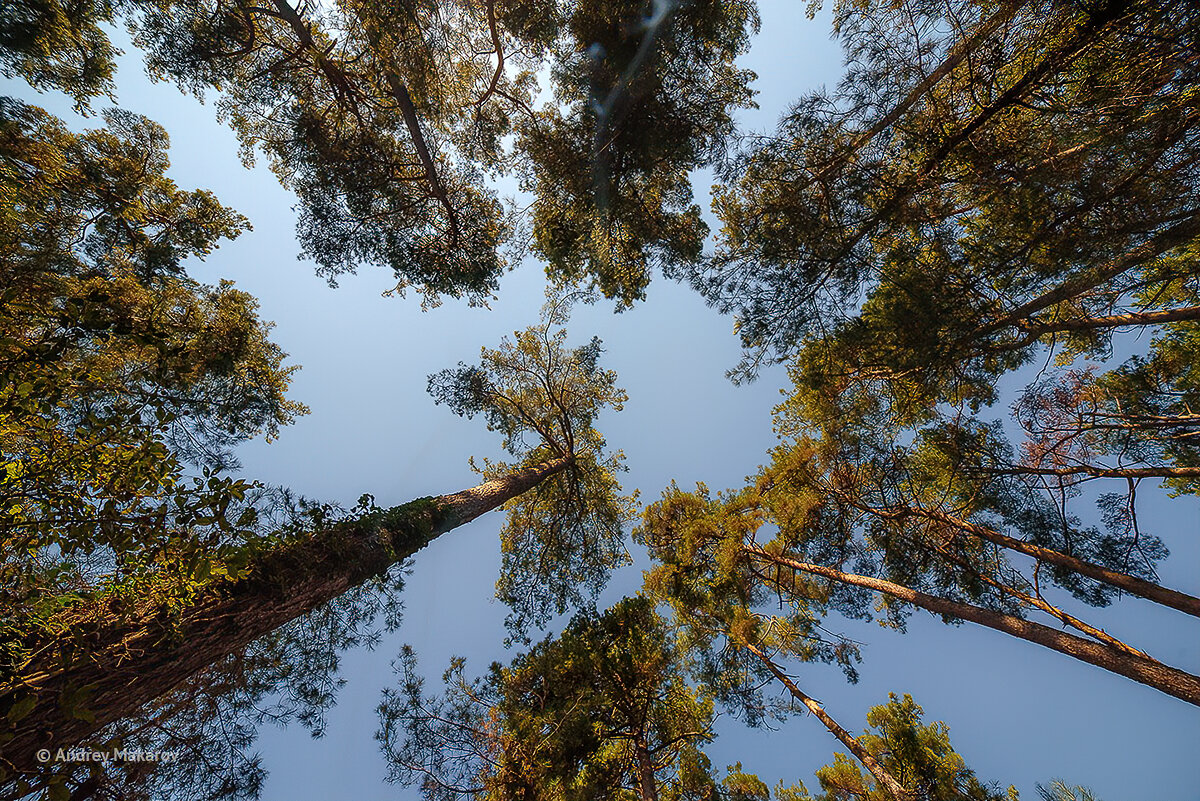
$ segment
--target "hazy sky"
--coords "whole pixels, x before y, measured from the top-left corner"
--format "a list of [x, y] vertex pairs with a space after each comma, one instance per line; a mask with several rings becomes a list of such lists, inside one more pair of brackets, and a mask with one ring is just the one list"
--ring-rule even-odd
[[[171, 175], [182, 188], [204, 187], [250, 218], [255, 228], [191, 270], [202, 281], [229, 278], [260, 299], [263, 317], [277, 322], [273, 338], [302, 366], [291, 394], [313, 409], [272, 444], [254, 443], [243, 449], [244, 474], [318, 498], [350, 503], [367, 491], [385, 506], [475, 484], [467, 457], [498, 455], [498, 440], [476, 421], [459, 419], [425, 395], [426, 375], [497, 345], [501, 336], [535, 323], [543, 292], [541, 265], [526, 262], [502, 279], [500, 297], [488, 311], [454, 303], [423, 313], [418, 298], [383, 298], [390, 276], [369, 269], [331, 289], [297, 258], [291, 197], [262, 165], [248, 172], [237, 162], [235, 137], [214, 121], [214, 108], [183, 96], [170, 84], [149, 85], [136, 58], [125, 58], [119, 77], [119, 104], [164, 124], [172, 136]], [[1034, 784], [1058, 777], [1090, 786], [1103, 801], [1195, 801], [1200, 783], [1200, 713], [1185, 703], [1051, 651], [969, 624], [953, 627], [918, 612], [904, 635], [871, 624], [845, 623], [843, 630], [866, 644], [859, 685], [848, 685], [836, 668], [809, 664], [794, 668], [801, 686], [849, 730], [861, 731], [868, 707], [885, 702], [888, 692], [911, 693], [930, 719], [948, 723], [953, 744], [984, 781], [1016, 785], [1026, 799], [1035, 799]], [[736, 486], [761, 463], [773, 441], [770, 414], [785, 380], [782, 370], [768, 370], [755, 384], [735, 388], [723, 375], [739, 356], [730, 321], [711, 312], [690, 290], [659, 278], [650, 285], [648, 302], [617, 316], [606, 303], [577, 311], [570, 326], [573, 343], [598, 335], [605, 341], [604, 365], [616, 369], [631, 398], [623, 413], [602, 417], [601, 430], [628, 456], [627, 488], [638, 487], [650, 503], [673, 478], [685, 489], [702, 480], [715, 490]], [[468, 657], [468, 672], [481, 673], [492, 660], [504, 660], [503, 608], [491, 598], [498, 564], [499, 515], [493, 514], [440, 539], [418, 555], [408, 584], [404, 626], [374, 651], [345, 654], [345, 686], [324, 738], [313, 741], [303, 729], [263, 728], [260, 746], [270, 771], [263, 801], [417, 799], [416, 790], [385, 785], [383, 758], [372, 738], [380, 689], [391, 681], [390, 661], [404, 641], [413, 644], [429, 676], [439, 676], [453, 653]], [[840, 54], [825, 16], [809, 23], [798, 0], [762, 1], [763, 30], [743, 64], [757, 71], [760, 109], [741, 116], [747, 128], [769, 130], [791, 99], [840, 75]], [[708, 752], [718, 767], [738, 761], [768, 782], [804, 780], [815, 791], [814, 769], [829, 761], [839, 744], [811, 717], [794, 719], [777, 731], [750, 731], [726, 715]], [[1179, 613], [1127, 598], [1093, 616], [1118, 637], [1125, 635], [1168, 664], [1200, 672], [1200, 625]], [[1141, 493], [1143, 526], [1164, 538], [1173, 553], [1160, 570], [1164, 584], [1200, 594], [1200, 515], [1194, 498], [1171, 501]], [[77, 122], [67, 102], [8, 81], [4, 90]], [[642, 562], [616, 576], [606, 598], [611, 601], [640, 586]]]

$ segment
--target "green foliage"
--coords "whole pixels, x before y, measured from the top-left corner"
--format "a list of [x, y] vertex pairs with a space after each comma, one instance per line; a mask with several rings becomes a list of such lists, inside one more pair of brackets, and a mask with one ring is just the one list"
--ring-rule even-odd
[[[1011, 455], [996, 427], [952, 419], [912, 432], [910, 443], [897, 442], [893, 429], [874, 430], [853, 413], [830, 417], [815, 436], [801, 432], [814, 427], [801, 415], [805, 405], [795, 396], [780, 408], [780, 431], [793, 433], [771, 452], [771, 461], [744, 488], [712, 498], [704, 486], [689, 494], [672, 485], [644, 512], [642, 527], [635, 533], [657, 564], [647, 576], [647, 592], [669, 605], [702, 657], [706, 678], [721, 701], [742, 710], [753, 723], [767, 713], [756, 688], [781, 675], [770, 667], [777, 659], [839, 661], [852, 677], [856, 645], [825, 633], [821, 623], [829, 610], [902, 628], [912, 608], [922, 607], [955, 623], [954, 605], [965, 605], [986, 620], [1013, 624], [1004, 630], [1021, 636], [1015, 620], [1028, 613], [1045, 614], [1111, 649], [1114, 658], [1145, 658], [1136, 649], [1054, 605], [1046, 589], [1054, 583], [1090, 606], [1107, 606], [1129, 579], [1155, 580], [1149, 566], [1167, 554], [1160, 540], [1139, 529], [1133, 512], [1116, 499], [1102, 499], [1106, 532], [1061, 513], [1040, 490], [993, 464], [1005, 464]], [[1036, 556], [1031, 571], [1017, 553]]]
[[489, 428], [504, 435], [504, 447], [518, 459], [514, 464], [487, 461], [481, 471], [488, 480], [497, 479], [517, 469], [567, 458], [568, 466], [504, 505], [507, 518], [501, 533], [503, 564], [496, 594], [512, 608], [509, 623], [518, 636], [603, 588], [612, 569], [628, 561], [623, 526], [635, 513], [635, 497], [622, 496], [617, 474], [624, 469], [622, 452], [606, 452], [606, 441], [595, 425], [597, 415], [605, 408], [620, 410], [628, 396], [616, 384], [616, 373], [598, 367], [602, 346], [598, 338], [579, 348], [565, 347], [566, 298], [548, 302], [542, 323], [504, 340], [498, 349], [482, 348], [480, 366], [461, 366], [429, 376], [429, 392], [460, 416], [482, 415]]
[[[983, 785], [951, 745], [945, 723], [922, 724], [922, 710], [907, 694], [901, 700], [892, 693], [887, 704], [873, 707], [868, 713], [867, 722], [873, 728], [858, 739], [868, 752], [912, 794], [913, 801], [1017, 801], [1016, 789], [1010, 787], [1006, 793]], [[833, 763], [818, 769], [816, 773], [822, 792], [813, 799], [802, 784], [789, 788], [780, 787], [776, 792], [779, 801], [892, 801], [893, 797], [851, 758], [839, 753]]]
[[756, 775], [742, 773], [742, 766], [739, 762], [729, 767], [727, 775], [723, 781], [724, 788], [728, 798], [732, 801], [770, 801], [770, 790]]
[[419, 786], [424, 797], [433, 801], [470, 797], [480, 799], [669, 799], [673, 801], [711, 801], [752, 798], [756, 779], [737, 770], [718, 786], [700, 746], [712, 738], [712, 700], [683, 680], [687, 655], [673, 645], [669, 630], [645, 598], [627, 598], [602, 614], [593, 612], [577, 616], [559, 637], [545, 640], [507, 666], [494, 665], [486, 679], [465, 680], [462, 660], [455, 660], [445, 675], [446, 694], [427, 698], [411, 650], [405, 649], [397, 668], [404, 680], [400, 690], [385, 690], [377, 736], [390, 763], [390, 781]]
[[[944, 419], [911, 433], [865, 423], [850, 412], [840, 422], [824, 425], [819, 437], [805, 434], [785, 438], [758, 479], [758, 486], [770, 486], [762, 501], [780, 528], [775, 541], [787, 552], [809, 563], [842, 564], [858, 557], [857, 572], [876, 570], [894, 582], [936, 594], [1015, 613], [1021, 607], [1004, 587], [1035, 594], [1032, 580], [1024, 576], [1003, 548], [978, 536], [970, 527], [977, 526], [1129, 574], [1153, 579], [1150, 566], [1166, 556], [1166, 548], [1151, 533], [1137, 530], [1126, 506], [1113, 506], [1103, 529], [1086, 523], [1055, 504], [1040, 485], [1006, 469], [1015, 459], [999, 424], [983, 424], [971, 418]], [[1106, 606], [1115, 596], [1115, 590], [1068, 569], [1046, 565], [1040, 579], [1061, 585], [1089, 605]], [[779, 407], [779, 431], [801, 431], [804, 427], [802, 392], [798, 392]], [[911, 436], [911, 443], [901, 444], [892, 437]]]
[[1047, 787], [1040, 784], [1037, 787], [1038, 792], [1044, 801], [1099, 801], [1089, 788], [1081, 786], [1070, 786], [1060, 779], [1056, 779]]
[[[1081, 629], [1041, 596], [1053, 582], [1092, 606], [1109, 603], [1115, 588], [1057, 564], [1026, 575], [989, 533], [1148, 579], [1167, 549], [1136, 523], [1136, 482], [1157, 477], [1176, 493], [1197, 492], [1200, 326], [1197, 256], [1197, 14], [1186, 6], [1141, 0], [1122, 3], [837, 2], [835, 16], [850, 68], [839, 89], [802, 98], [769, 136], [727, 159], [734, 110], [752, 106], [751, 73], [735, 67], [759, 21], [750, 0], [308, 2], [221, 0], [17, 1], [0, 10], [0, 73], [70, 94], [80, 110], [112, 87], [114, 50], [104, 26], [128, 23], [152, 73], [200, 95], [214, 91], [250, 162], [258, 152], [299, 199], [301, 248], [330, 280], [365, 263], [390, 268], [403, 289], [485, 302], [521, 241], [543, 258], [555, 283], [587, 286], [626, 306], [643, 297], [653, 270], [687, 278], [718, 308], [733, 313], [748, 356], [737, 377], [751, 377], [762, 361], [791, 359], [794, 390], [777, 413], [781, 444], [748, 487], [716, 496], [671, 488], [645, 512], [637, 537], [656, 560], [646, 590], [671, 608], [681, 632], [678, 645], [645, 599], [577, 617], [562, 635], [475, 682], [454, 662], [443, 699], [426, 699], [410, 652], [401, 659], [404, 688], [385, 697], [381, 735], [398, 781], [420, 780], [427, 798], [768, 799], [767, 787], [735, 765], [719, 785], [698, 743], [710, 739], [714, 702], [736, 709], [752, 724], [791, 711], [762, 697], [776, 659], [838, 662], [853, 679], [857, 645], [821, 628], [827, 612], [872, 617], [870, 592], [806, 572], [803, 564], [847, 568], [1010, 616], [1037, 608]], [[297, 520], [264, 537], [257, 487], [227, 476], [236, 444], [287, 423], [304, 408], [284, 397], [291, 375], [252, 299], [229, 284], [199, 286], [182, 269], [249, 225], [205, 191], [181, 192], [166, 177], [166, 132], [129, 112], [106, 112], [107, 129], [75, 134], [39, 110], [0, 99], [0, 599], [0, 673], [20, 668], [38, 636], [81, 642], [94, 633], [73, 611], [100, 598], [115, 616], [153, 599], [173, 615], [210, 583], [246, 577], [253, 553], [307, 529]], [[626, 555], [623, 527], [635, 508], [616, 480], [623, 463], [595, 427], [599, 413], [626, 400], [612, 372], [598, 368], [601, 342], [567, 348], [562, 306], [468, 366], [430, 376], [434, 399], [501, 432], [515, 463], [484, 463], [487, 480], [558, 460], [566, 466], [506, 505], [500, 595], [518, 635], [596, 594]], [[261, 780], [246, 714], [283, 683], [294, 689], [290, 711], [318, 731], [336, 685], [336, 649], [356, 643], [358, 617], [333, 610], [328, 643], [293, 636], [283, 657], [264, 641], [253, 670], [224, 664], [204, 679], [234, 699], [208, 705], [197, 687], [163, 705], [194, 749], [225, 736], [236, 769], [211, 779], [193, 762], [171, 781], [228, 797], [253, 797]], [[951, 748], [945, 724], [925, 725], [908, 696], [872, 710], [861, 745], [919, 798], [997, 800]], [[1025, 390], [1013, 411], [1029, 438], [1014, 449], [995, 425], [972, 416], [999, 400], [1001, 379], [1050, 346], [1060, 367]], [[824, 800], [886, 798], [874, 779], [843, 754], [818, 773]], [[715, 165], [723, 178], [713, 203], [724, 227], [712, 260], [688, 173]], [[1067, 509], [1083, 480], [1119, 478], [1128, 489], [1099, 497], [1103, 531]], [[490, 180], [514, 174], [536, 198], [527, 219], [504, 210]], [[1111, 366], [1117, 330], [1154, 326], [1145, 351]], [[903, 627], [907, 606], [891, 599], [876, 606], [886, 623]], [[65, 694], [63, 709], [86, 719], [87, 694]], [[1056, 781], [1044, 798], [1092, 797]], [[4, 708], [10, 722], [31, 714], [28, 697]], [[781, 801], [810, 799], [802, 785], [775, 791]], [[364, 507], [362, 526], [398, 522]], [[47, 793], [67, 797], [66, 776], [54, 776]], [[326, 525], [325, 507], [312, 507], [305, 523]], [[702, 691], [682, 680], [685, 668], [703, 679]]]
[[[153, 77], [169, 79], [198, 94], [219, 90], [218, 109], [240, 137], [246, 160], [263, 151], [280, 180], [300, 197], [298, 234], [304, 252], [330, 280], [365, 263], [392, 269], [400, 292], [413, 285], [435, 304], [443, 294], [483, 302], [497, 287], [506, 244], [525, 247], [487, 181], [487, 173], [517, 174], [538, 199], [530, 218], [533, 246], [558, 282], [589, 282], [625, 306], [642, 297], [652, 269], [697, 261], [706, 229], [693, 202], [688, 172], [720, 159], [733, 128], [731, 113], [751, 104], [750, 73], [733, 66], [758, 22], [750, 1], [658, 0], [649, 15], [642, 0], [616, 0], [603, 4], [430, 0], [402, 5], [348, 0], [326, 5], [282, 0], [256, 5], [239, 0], [134, 0], [63, 7], [22, 1], [0, 19], [0, 42], [8, 74], [21, 73], [37, 86], [68, 91], [81, 102], [111, 86], [113, 48], [102, 25], [126, 21]], [[542, 89], [551, 89], [555, 100], [534, 109]]]
[[986, 402], [995, 398], [991, 378], [1032, 358], [1035, 343], [1078, 324], [1091, 350], [1104, 349], [1113, 329], [1093, 322], [1127, 308], [1172, 308], [1170, 296], [1136, 295], [1149, 286], [1194, 276], [1194, 263], [1175, 256], [1199, 232], [1192, 204], [1198, 75], [1189, 54], [1199, 30], [1192, 11], [1155, 2], [1072, 5], [1045, 2], [992, 4], [962, 2], [838, 3], [834, 15], [849, 67], [836, 93], [815, 92], [799, 100], [771, 138], [756, 143], [731, 164], [713, 202], [725, 228], [714, 262], [692, 276], [698, 288], [723, 310], [736, 311], [751, 373], [756, 359], [787, 356], [828, 342], [831, 374], [843, 365], [900, 376], [931, 400]]
[[795, 584], [776, 586], [783, 573], [764, 572], [747, 553], [747, 543], [765, 520], [753, 489], [712, 498], [702, 484], [691, 494], [672, 485], [659, 501], [645, 508], [641, 525], [634, 533], [635, 539], [647, 547], [655, 564], [646, 577], [646, 592], [654, 599], [669, 605], [685, 646], [696, 656], [699, 674], [718, 700], [753, 725], [760, 725], [769, 717], [782, 717], [794, 708], [768, 703], [760, 690], [774, 678], [767, 665], [750, 650], [755, 648], [777, 659], [793, 658], [803, 662], [838, 663], [852, 681], [858, 678], [853, 667], [859, 656], [855, 643], [824, 630], [820, 621], [832, 604], [852, 615], [862, 615], [855, 594], [848, 603], [844, 591], [795, 576]]
[[98, 2], [63, 3], [52, 0], [15, 0], [0, 7], [0, 73], [8, 77], [20, 76], [38, 90], [59, 89], [76, 101], [76, 110], [87, 111], [89, 99], [101, 94], [111, 94], [115, 66], [113, 60], [119, 53], [113, 46], [102, 26], [111, 24], [121, 4], [102, 0]]
[[[711, 501], [703, 491], [689, 497], [672, 487], [646, 515], [645, 539], [662, 564], [652, 591], [686, 609], [717, 609], [710, 590], [730, 575], [774, 592], [818, 618], [829, 608], [855, 616], [871, 616], [872, 593], [805, 570], [814, 564], [885, 579], [906, 588], [1011, 616], [1037, 609], [1125, 654], [1129, 646], [1057, 608], [1042, 594], [1045, 584], [1056, 583], [1089, 605], [1107, 605], [1119, 590], [1060, 562], [1027, 569], [1011, 550], [1039, 548], [1150, 581], [1167, 548], [1137, 523], [1137, 482], [1163, 478], [1174, 491], [1195, 491], [1194, 338], [1200, 316], [1195, 250], [1200, 221], [1194, 209], [1197, 71], [1190, 51], [1199, 31], [1196, 14], [1149, 1], [1118, 4], [964, 3], [837, 3], [834, 17], [848, 56], [848, 73], [835, 93], [813, 92], [786, 114], [773, 137], [756, 140], [727, 165], [713, 204], [725, 227], [713, 260], [690, 273], [694, 284], [722, 311], [733, 312], [748, 355], [734, 378], [749, 378], [765, 360], [791, 360], [792, 390], [776, 415], [781, 444], [748, 487]], [[1045, 345], [1056, 349], [1060, 368], [1025, 390], [1013, 411], [1029, 437], [1014, 449], [998, 424], [976, 416], [1000, 398], [1001, 379], [1044, 353]], [[1116, 480], [1123, 491], [1099, 495], [1100, 526], [1087, 524], [1072, 510], [1082, 482]], [[1116, 331], [1152, 327], [1148, 352], [1109, 366]], [[903, 627], [907, 606], [888, 594], [878, 606], [886, 623]], [[746, 619], [723, 611], [716, 618], [733, 637]], [[753, 609], [751, 590], [739, 590], [738, 606]]]
[[[272, 3], [269, 9], [237, 2], [202, 1], [143, 5], [132, 21], [137, 43], [146, 49], [151, 74], [173, 80], [198, 93], [220, 89], [219, 110], [240, 137], [247, 162], [257, 149], [267, 154], [272, 170], [300, 199], [297, 235], [304, 252], [330, 280], [365, 263], [390, 268], [397, 278], [397, 292], [412, 284], [435, 301], [440, 293], [480, 301], [493, 290], [503, 265], [496, 249], [506, 230], [499, 205], [478, 167], [492, 165], [498, 157], [497, 142], [505, 133], [499, 95], [486, 102], [491, 71], [487, 19], [476, 7], [445, 8], [435, 3], [417, 3], [403, 10], [384, 4], [346, 2], [323, 12], [309, 4]], [[520, 99], [528, 95], [527, 69], [515, 58], [516, 79], [501, 73], [494, 91]], [[499, 47], [507, 45], [509, 33], [504, 31]]]
[[154, 123], [126, 112], [106, 111], [107, 128], [74, 134], [45, 112], [7, 99], [0, 102], [0, 181], [8, 202], [0, 213], [0, 498], [0, 567], [5, 605], [5, 673], [22, 661], [23, 647], [14, 645], [30, 625], [70, 631], [59, 613], [89, 593], [109, 594], [119, 607], [145, 593], [175, 592], [182, 598], [213, 579], [237, 575], [246, 563], [240, 552], [256, 532], [252, 485], [222, 473], [235, 465], [230, 448], [264, 431], [270, 437], [306, 408], [284, 396], [295, 367], [283, 367], [284, 353], [267, 338], [270, 326], [258, 319], [256, 301], [227, 282], [214, 287], [200, 285], [183, 274], [184, 260], [209, 254], [221, 239], [236, 236], [248, 223], [203, 191], [183, 192], [167, 178], [166, 133]]
[[571, 4], [552, 64], [556, 106], [549, 107], [521, 126], [520, 151], [530, 161], [525, 170], [525, 188], [534, 192], [533, 249], [547, 261], [547, 274], [571, 285], [585, 280], [624, 306], [643, 298], [653, 267], [672, 272], [684, 263], [698, 263], [707, 229], [695, 204], [688, 172], [720, 160], [733, 129], [732, 111], [751, 106], [753, 73], [736, 68], [734, 59], [747, 49], [751, 33], [757, 31], [758, 17], [753, 2], [702, 0], [609, 0]]
[[[777, 414], [782, 444], [756, 483], [772, 487], [767, 522], [779, 525], [778, 548], [803, 562], [854, 567], [916, 589], [1013, 613], [1036, 606], [1066, 622], [1057, 609], [1046, 609], [1037, 581], [1052, 580], [1091, 605], [1107, 604], [1116, 591], [1060, 565], [1024, 575], [1004, 551], [968, 531], [972, 524], [1151, 581], [1166, 547], [1137, 523], [1138, 484], [1160, 478], [1175, 493], [1197, 491], [1194, 345], [1200, 324], [1194, 195], [1197, 72], [1188, 52], [1199, 30], [1196, 15], [1157, 4], [845, 4], [834, 11], [850, 67], [836, 93], [808, 95], [783, 119], [775, 135], [738, 156], [715, 200], [725, 234], [712, 263], [691, 277], [721, 309], [734, 312], [748, 354], [736, 377], [749, 377], [763, 360], [788, 359], [794, 388]], [[1028, 437], [1015, 448], [981, 412], [998, 401], [1002, 380], [1037, 357], [1057, 355], [1060, 370], [1045, 372], [1020, 394], [1012, 412]], [[1099, 526], [1085, 523], [1074, 508], [1083, 483], [1100, 479], [1119, 486], [1098, 496]], [[1151, 328], [1144, 351], [1111, 365], [1117, 331]], [[811, 507], [789, 523], [786, 494]], [[902, 624], [902, 606], [885, 603], [890, 622]]]
[[543, 311], [543, 323], [514, 334], [514, 340], [504, 339], [498, 349], [481, 348], [480, 367], [461, 365], [430, 376], [428, 388], [436, 403], [445, 404], [458, 416], [482, 415], [489, 429], [504, 435], [503, 446], [510, 454], [538, 460], [600, 452], [605, 446], [604, 438], [594, 427], [596, 417], [605, 407], [620, 411], [628, 396], [616, 385], [617, 373], [598, 367], [603, 344], [597, 337], [581, 347], [567, 349], [565, 325], [569, 298], [551, 299]]

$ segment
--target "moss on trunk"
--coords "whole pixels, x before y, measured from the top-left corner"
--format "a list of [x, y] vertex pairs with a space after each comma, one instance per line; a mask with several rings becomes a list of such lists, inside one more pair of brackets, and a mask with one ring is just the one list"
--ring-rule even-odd
[[260, 556], [245, 579], [209, 586], [182, 613], [171, 613], [160, 605], [146, 604], [141, 609], [118, 616], [104, 603], [77, 610], [80, 625], [89, 631], [83, 648], [78, 636], [49, 646], [0, 691], [0, 782], [35, 777], [47, 768], [36, 761], [37, 749], [83, 745], [107, 725], [137, 712], [143, 705], [179, 686], [186, 680], [257, 639], [376, 576], [415, 553], [438, 536], [468, 522], [524, 492], [567, 466], [569, 459], [558, 459], [446, 496], [424, 498], [337, 524]]

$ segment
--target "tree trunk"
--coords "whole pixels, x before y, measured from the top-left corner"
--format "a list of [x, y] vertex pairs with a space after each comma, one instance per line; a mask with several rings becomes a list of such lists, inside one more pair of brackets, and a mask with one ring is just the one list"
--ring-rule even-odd
[[[0, 724], [0, 766], [9, 776], [38, 773], [37, 749], [67, 748], [83, 743], [110, 723], [132, 715], [147, 703], [179, 686], [187, 679], [265, 635], [389, 569], [441, 535], [518, 496], [570, 465], [566, 456], [450, 495], [421, 499], [333, 526], [259, 557], [247, 578], [206, 588], [191, 606], [174, 615], [154, 603], [118, 619], [102, 604], [77, 611], [72, 630], [88, 632], [88, 648], [83, 656], [56, 652], [21, 667], [16, 680], [0, 688], [0, 716], [7, 716], [7, 725]], [[63, 701], [86, 695], [77, 714]], [[16, 711], [32, 702], [34, 706], [23, 713]]]
[[658, 801], [658, 796], [653, 761], [646, 740], [644, 732], [640, 732], [634, 742], [638, 783], [638, 792], [640, 801]]
[[783, 566], [850, 585], [863, 587], [886, 594], [944, 616], [974, 622], [1041, 645], [1124, 676], [1200, 707], [1200, 678], [1152, 660], [1140, 658], [1083, 638], [1014, 616], [928, 594], [878, 578], [846, 573], [831, 567], [810, 564], [771, 554], [759, 549], [747, 549], [754, 555]]
[[1070, 318], [1058, 321], [1033, 320], [1018, 322], [1018, 326], [1027, 332], [1038, 336], [1050, 333], [1111, 328], [1131, 326], [1159, 325], [1171, 322], [1200, 320], [1200, 306], [1189, 306], [1151, 312], [1131, 312], [1123, 314], [1099, 317]]
[[846, 730], [837, 723], [823, 708], [817, 701], [808, 696], [757, 646], [747, 644], [746, 648], [758, 658], [785, 687], [793, 697], [800, 701], [859, 761], [875, 778], [880, 785], [897, 801], [912, 801], [913, 795], [894, 777]]
[[1123, 254], [1106, 262], [1090, 272], [1081, 274], [1009, 311], [975, 330], [967, 339], [977, 340], [1012, 326], [1019, 326], [1037, 313], [1057, 304], [1075, 297], [1159, 256], [1163, 253], [1191, 240], [1200, 234], [1200, 214], [1193, 213], [1170, 228], [1156, 232], [1151, 238]]
[[1200, 599], [1182, 592], [1163, 587], [1155, 583], [1113, 570], [1046, 548], [1013, 538], [996, 531], [944, 513], [926, 509], [913, 509], [912, 513], [953, 527], [1004, 548], [1018, 552], [1050, 564], [1065, 568], [1130, 593], [1195, 616], [1200, 616]]
[[1129, 467], [1113, 468], [1081, 464], [1062, 468], [1044, 468], [1016, 465], [1004, 468], [985, 468], [986, 472], [997, 474], [1015, 475], [1062, 476], [1086, 476], [1093, 478], [1200, 478], [1200, 467], [1186, 466], [1155, 465], [1147, 467]]

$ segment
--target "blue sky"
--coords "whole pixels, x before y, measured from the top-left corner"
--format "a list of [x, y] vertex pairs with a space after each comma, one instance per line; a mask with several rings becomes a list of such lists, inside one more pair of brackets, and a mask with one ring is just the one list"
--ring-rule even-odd
[[[260, 299], [263, 317], [277, 323], [273, 338], [302, 366], [292, 394], [313, 409], [272, 444], [255, 442], [242, 449], [243, 474], [320, 498], [350, 503], [367, 491], [383, 506], [475, 484], [467, 457], [499, 456], [498, 441], [477, 421], [462, 421], [425, 394], [427, 374], [477, 357], [480, 348], [535, 322], [544, 290], [540, 264], [527, 261], [502, 279], [500, 298], [489, 311], [451, 302], [422, 313], [419, 300], [380, 297], [393, 283], [381, 272], [366, 270], [330, 290], [297, 255], [291, 197], [262, 165], [248, 172], [239, 165], [233, 133], [215, 122], [213, 103], [203, 106], [167, 84], [149, 84], [136, 57], [121, 62], [119, 104], [164, 124], [172, 136], [171, 175], [183, 188], [204, 187], [251, 219], [255, 229], [191, 269], [204, 282], [227, 277]], [[862, 730], [867, 709], [886, 700], [888, 692], [911, 693], [930, 719], [947, 722], [954, 745], [984, 781], [1016, 785], [1026, 799], [1035, 798], [1033, 784], [1060, 777], [1092, 787], [1103, 801], [1194, 801], [1200, 782], [1200, 714], [1182, 702], [1048, 650], [970, 625], [951, 627], [918, 614], [905, 635], [870, 624], [847, 623], [843, 630], [867, 644], [860, 684], [849, 686], [835, 668], [798, 666], [799, 684], [849, 730]], [[611, 445], [625, 450], [630, 468], [626, 484], [650, 503], [673, 478], [684, 488], [702, 480], [715, 489], [736, 486], [761, 463], [773, 440], [770, 412], [786, 379], [781, 369], [769, 370], [753, 385], [734, 387], [723, 374], [739, 357], [730, 319], [715, 315], [690, 290], [659, 278], [650, 287], [648, 301], [618, 316], [605, 303], [577, 310], [570, 327], [576, 343], [598, 334], [605, 342], [604, 364], [617, 370], [630, 397], [625, 411], [600, 421]], [[389, 663], [404, 641], [413, 644], [430, 676], [440, 675], [451, 655], [464, 655], [474, 673], [507, 656], [502, 649], [504, 608], [491, 598], [499, 559], [499, 517], [493, 514], [441, 539], [419, 554], [406, 590], [405, 625], [375, 650], [345, 654], [345, 686], [324, 738], [314, 741], [302, 728], [263, 728], [260, 746], [270, 773], [263, 801], [416, 799], [416, 791], [384, 784], [385, 765], [372, 738], [380, 690], [392, 679]], [[830, 40], [828, 16], [809, 22], [796, 0], [762, 0], [763, 30], [743, 64], [757, 71], [760, 109], [741, 115], [746, 128], [769, 130], [791, 100], [840, 74], [840, 49]], [[718, 767], [738, 761], [770, 783], [801, 779], [815, 789], [812, 771], [831, 760], [837, 744], [814, 718], [796, 718], [777, 731], [750, 731], [726, 716], [708, 753]], [[1117, 636], [1125, 635], [1169, 665], [1200, 672], [1200, 629], [1192, 619], [1127, 598], [1094, 616]], [[1174, 553], [1161, 569], [1163, 584], [1200, 594], [1200, 511], [1195, 500], [1144, 493], [1144, 527], [1162, 536]], [[4, 90], [77, 122], [65, 101], [8, 81]], [[618, 574], [605, 598], [611, 601], [638, 588], [643, 562]]]

